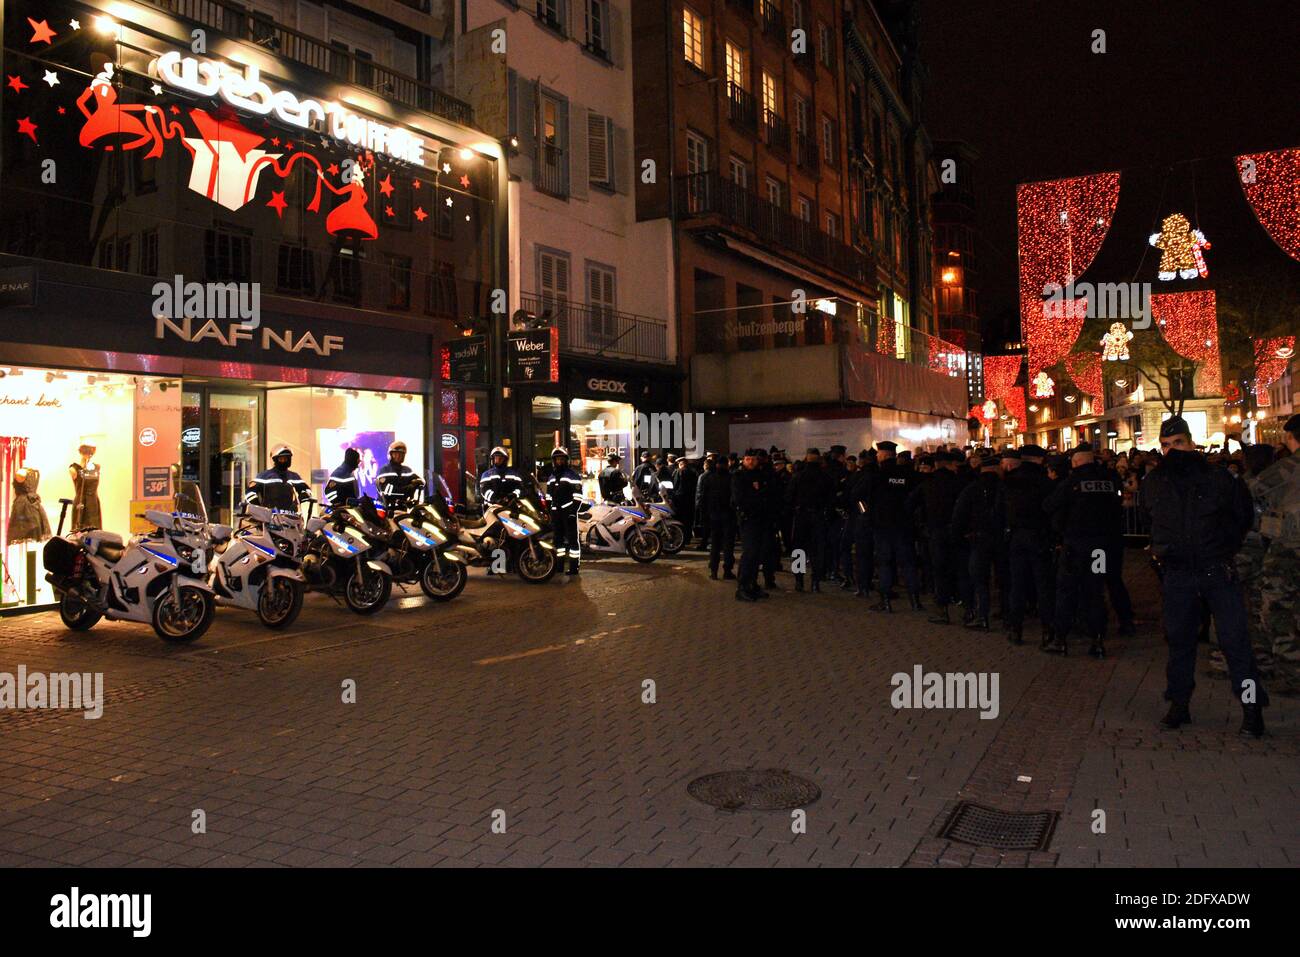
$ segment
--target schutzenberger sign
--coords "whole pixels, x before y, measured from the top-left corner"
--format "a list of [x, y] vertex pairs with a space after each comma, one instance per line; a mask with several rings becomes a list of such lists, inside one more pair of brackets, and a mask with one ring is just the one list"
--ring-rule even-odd
[[248, 66], [245, 71], [223, 63], [200, 59], [173, 51], [163, 54], [150, 64], [150, 73], [168, 85], [202, 97], [218, 97], [238, 109], [261, 116], [273, 114], [284, 123], [303, 129], [326, 132], [339, 142], [385, 155], [420, 166], [424, 165], [424, 139], [404, 129], [387, 125], [354, 113], [336, 103], [300, 98], [290, 91], [274, 89], [262, 79], [256, 66]]

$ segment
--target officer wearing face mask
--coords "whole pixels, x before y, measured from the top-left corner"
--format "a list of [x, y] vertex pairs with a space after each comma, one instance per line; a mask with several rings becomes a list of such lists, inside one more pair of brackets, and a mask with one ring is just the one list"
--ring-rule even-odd
[[405, 464], [407, 445], [401, 441], [396, 441], [389, 445], [388, 460], [374, 479], [383, 505], [392, 506], [400, 503], [417, 502], [421, 500], [425, 483], [421, 476]]
[[1164, 459], [1147, 477], [1141, 488], [1141, 505], [1150, 514], [1151, 552], [1161, 562], [1164, 620], [1168, 644], [1166, 699], [1171, 706], [1160, 724], [1173, 730], [1191, 721], [1189, 703], [1193, 691], [1201, 606], [1208, 607], [1214, 619], [1214, 630], [1228, 667], [1231, 687], [1244, 712], [1240, 734], [1257, 738], [1264, 734], [1263, 708], [1268, 702], [1248, 637], [1245, 597], [1233, 560], [1255, 520], [1254, 507], [1248, 487], [1224, 469], [1212, 467], [1195, 447], [1186, 422], [1178, 415], [1165, 421], [1159, 434]]
[[251, 482], [244, 498], [244, 504], [255, 504], [274, 509], [292, 511], [297, 509], [300, 502], [309, 497], [309, 485], [296, 473], [291, 470], [293, 455], [291, 448], [282, 444], [275, 448], [272, 454], [273, 467], [258, 474]]
[[360, 497], [359, 478], [356, 474], [360, 461], [360, 451], [354, 448], [345, 449], [343, 462], [332, 473], [324, 488], [323, 495], [325, 503], [331, 507], [345, 504]]

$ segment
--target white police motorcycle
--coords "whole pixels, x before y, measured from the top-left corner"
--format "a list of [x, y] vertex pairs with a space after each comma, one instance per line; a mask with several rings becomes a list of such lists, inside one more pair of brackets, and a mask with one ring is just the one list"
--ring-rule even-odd
[[650, 527], [650, 513], [638, 503], [597, 502], [589, 499], [579, 503], [577, 518], [579, 538], [584, 551], [609, 554], [626, 554], [638, 563], [654, 562], [663, 552], [662, 538]]
[[304, 524], [302, 516], [295, 511], [278, 510], [258, 505], [249, 505], [233, 535], [215, 541], [214, 547], [217, 554], [211, 584], [218, 604], [235, 606], [255, 612], [263, 624], [272, 629], [285, 628], [297, 619], [302, 607], [307, 582], [295, 551], [303, 537]]

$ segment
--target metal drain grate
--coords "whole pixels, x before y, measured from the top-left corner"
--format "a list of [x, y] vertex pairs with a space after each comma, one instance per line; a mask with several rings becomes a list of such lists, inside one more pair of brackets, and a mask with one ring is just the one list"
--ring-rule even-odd
[[967, 802], [961, 802], [956, 807], [940, 832], [939, 837], [967, 844], [1006, 850], [1044, 851], [1050, 842], [1058, 817], [1058, 812], [1028, 812], [1024, 813], [1006, 812]]
[[721, 810], [787, 810], [805, 807], [819, 799], [821, 793], [820, 788], [811, 781], [780, 769], [761, 769], [718, 772], [695, 779], [688, 784], [687, 791], [693, 798]]

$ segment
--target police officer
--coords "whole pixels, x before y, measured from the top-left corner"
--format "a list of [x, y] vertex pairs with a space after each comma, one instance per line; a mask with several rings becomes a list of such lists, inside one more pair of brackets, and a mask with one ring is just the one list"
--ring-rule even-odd
[[567, 557], [566, 575], [579, 575], [580, 549], [577, 514], [582, 495], [582, 478], [570, 465], [568, 449], [557, 446], [551, 454], [553, 468], [547, 480], [546, 489], [552, 508], [554, 543], [557, 562], [563, 565]]
[[804, 591], [805, 570], [811, 572], [811, 592], [819, 592], [824, 570], [826, 515], [833, 504], [834, 489], [833, 480], [822, 465], [820, 451], [814, 447], [806, 450], [803, 467], [791, 477], [787, 491], [787, 499], [793, 512], [792, 547], [803, 554], [792, 558], [796, 591]]
[[1257, 577], [1259, 599], [1258, 618], [1262, 630], [1268, 639], [1280, 693], [1295, 694], [1300, 691], [1300, 415], [1292, 415], [1285, 424], [1283, 438], [1290, 455], [1265, 468], [1255, 481], [1259, 536], [1264, 547]]
[[955, 601], [958, 594], [957, 558], [960, 552], [952, 527], [954, 507], [962, 488], [956, 472], [958, 455], [941, 450], [933, 455], [934, 470], [911, 494], [909, 501], [909, 513], [919, 512], [925, 529], [936, 603], [938, 612], [929, 619], [932, 624], [950, 624], [948, 606]]
[[[832, 503], [826, 514], [823, 564], [828, 581], [840, 581], [851, 575], [847, 568], [841, 570], [841, 549], [845, 534], [845, 524], [844, 517]], [[831, 480], [833, 488], [837, 493], [848, 480], [845, 460], [847, 451], [845, 446], [837, 444], [830, 447], [824, 465]]]
[[784, 505], [772, 460], [772, 452], [761, 448], [756, 449], [760, 469], [766, 477], [765, 500], [762, 511], [766, 524], [762, 553], [760, 562], [764, 580], [764, 589], [768, 591], [781, 590], [776, 580], [776, 574], [780, 567], [781, 552], [780, 531], [781, 511]]
[[1169, 651], [1165, 697], [1171, 705], [1161, 724], [1173, 730], [1190, 721], [1189, 703], [1194, 687], [1196, 649], [1202, 603], [1209, 607], [1234, 692], [1243, 707], [1242, 735], [1260, 737], [1265, 732], [1262, 709], [1268, 702], [1248, 637], [1244, 593], [1232, 561], [1254, 520], [1254, 507], [1246, 486], [1225, 469], [1211, 467], [1196, 449], [1185, 421], [1176, 415], [1163, 423], [1159, 436], [1164, 459], [1143, 481], [1140, 504], [1149, 512], [1152, 554], [1162, 563], [1163, 612]]
[[763, 559], [770, 535], [770, 475], [760, 468], [758, 449], [748, 449], [741, 461], [740, 467], [732, 476], [732, 500], [737, 512], [741, 543], [738, 587], [736, 593], [736, 600], [752, 602], [769, 596], [757, 584], [760, 563]]
[[921, 611], [921, 605], [910, 514], [907, 509], [907, 499], [916, 482], [911, 469], [900, 466], [896, 460], [897, 444], [891, 441], [877, 442], [878, 467], [870, 488], [867, 519], [872, 529], [874, 560], [880, 579], [879, 589], [880, 601], [871, 609], [884, 612], [892, 612], [890, 595], [896, 567], [901, 574], [907, 587], [912, 610]]
[[1052, 584], [1053, 556], [1045, 504], [1054, 487], [1043, 465], [1046, 451], [1035, 444], [1019, 448], [1020, 466], [1004, 475], [1000, 488], [1002, 509], [1008, 530], [1009, 608], [1006, 620], [1009, 642], [1018, 645], [1023, 644], [1023, 624], [1032, 583], [1042, 626], [1042, 645], [1051, 644], [1054, 603]]
[[843, 459], [843, 468], [833, 486], [833, 505], [827, 514], [839, 517], [841, 524], [840, 538], [837, 556], [837, 566], [841, 579], [840, 588], [847, 591], [855, 587], [854, 547], [857, 540], [861, 515], [853, 503], [852, 492], [858, 477], [859, 467], [856, 457], [845, 455]]
[[632, 476], [632, 482], [638, 493], [648, 499], [652, 499], [656, 497], [658, 485], [658, 473], [657, 456], [652, 452], [644, 450], [641, 454], [641, 463], [634, 470]]
[[967, 543], [969, 588], [968, 601], [969, 620], [964, 620], [965, 627], [983, 631], [990, 630], [990, 574], [994, 563], [997, 544], [1003, 533], [1004, 520], [998, 506], [1001, 463], [999, 455], [990, 455], [978, 460], [978, 472], [975, 479], [966, 483], [955, 503], [953, 517], [953, 536]]
[[724, 580], [734, 580], [736, 524], [731, 495], [732, 477], [727, 468], [727, 460], [723, 455], [711, 456], [708, 471], [700, 478], [697, 488], [698, 497], [697, 509], [705, 525], [709, 546], [709, 578], [717, 580], [720, 562], [724, 567]]
[[425, 485], [423, 478], [406, 464], [407, 446], [403, 441], [395, 441], [388, 447], [388, 461], [376, 476], [375, 481], [382, 502], [386, 507], [399, 503], [420, 501]]
[[360, 462], [360, 454], [359, 449], [349, 448], [345, 450], [342, 464], [334, 469], [323, 490], [323, 499], [328, 506], [343, 505], [360, 498], [360, 483], [356, 472]]
[[293, 454], [289, 446], [281, 444], [274, 448], [271, 457], [272, 467], [258, 474], [248, 486], [244, 500], [245, 505], [254, 504], [278, 510], [296, 511], [300, 503], [311, 495], [309, 486], [299, 475], [291, 470]]
[[867, 516], [871, 497], [871, 490], [877, 473], [878, 463], [875, 451], [869, 453], [865, 449], [859, 457], [859, 468], [846, 492], [846, 509], [855, 515], [852, 526], [854, 561], [853, 575], [856, 582], [856, 596], [864, 598], [868, 597], [873, 575], [874, 560], [872, 526]]
[[489, 458], [489, 467], [479, 476], [479, 491], [481, 499], [488, 504], [499, 504], [521, 494], [524, 486], [523, 477], [514, 469], [508, 466], [508, 452], [504, 447], [498, 446], [492, 449]]
[[1104, 643], [1107, 615], [1103, 597], [1107, 565], [1113, 560], [1110, 551], [1122, 534], [1122, 515], [1121, 486], [1117, 474], [1096, 460], [1091, 444], [1083, 443], [1072, 450], [1070, 476], [1059, 484], [1046, 499], [1045, 506], [1062, 538], [1056, 585], [1056, 611], [1053, 635], [1043, 647], [1046, 652], [1064, 655], [1068, 653], [1068, 639], [1081, 607], [1091, 642], [1089, 654], [1096, 658], [1104, 657]]
[[598, 487], [602, 500], [622, 503], [626, 501], [626, 490], [629, 484], [627, 476], [623, 473], [620, 467], [620, 456], [615, 452], [610, 451], [606, 457], [606, 467], [598, 474]]

